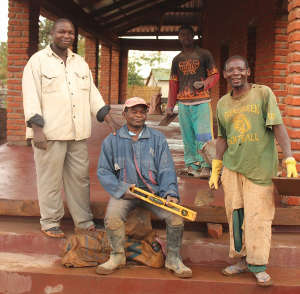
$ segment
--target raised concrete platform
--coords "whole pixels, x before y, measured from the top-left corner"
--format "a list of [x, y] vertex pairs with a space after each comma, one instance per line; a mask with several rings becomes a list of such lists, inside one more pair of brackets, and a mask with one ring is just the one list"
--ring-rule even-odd
[[95, 275], [95, 268], [71, 269], [65, 269], [59, 264], [59, 260], [56, 256], [46, 255], [36, 255], [22, 254], [0, 253], [0, 293], [24, 293], [39, 294], [44, 293], [48, 294], [53, 293], [92, 294], [96, 293], [123, 294], [152, 294], [179, 293], [192, 294], [196, 293], [215, 294], [241, 294], [265, 293], [272, 294], [299, 294], [300, 290], [299, 278], [300, 274], [300, 269], [294, 269], [270, 268], [269, 273], [273, 276], [274, 286], [267, 289], [258, 288], [255, 284], [255, 280], [251, 273], [246, 273], [233, 277], [227, 277], [220, 275], [221, 267], [193, 266], [193, 278], [189, 279], [181, 279], [174, 277], [164, 269], [152, 269], [141, 266], [128, 266], [108, 276], [103, 276]]
[[[32, 151], [31, 147], [21, 146], [9, 146], [4, 144], [0, 146], [0, 156], [1, 160], [0, 169], [0, 215], [25, 216], [39, 216], [39, 211], [36, 188], [35, 170]], [[216, 192], [211, 193], [206, 180], [179, 177], [178, 180], [182, 204], [188, 206], [198, 212], [197, 222], [203, 222], [226, 223], [226, 217], [224, 208], [223, 193], [221, 188]], [[102, 125], [94, 121], [92, 135], [88, 142], [90, 161], [91, 199], [93, 212], [96, 218], [102, 219], [104, 215], [109, 195], [104, 190], [100, 184], [96, 176], [97, 163], [101, 147], [102, 140], [111, 132], [104, 122]], [[159, 127], [158, 124], [163, 116], [149, 116], [148, 125], [161, 131], [166, 135], [174, 160], [176, 168], [183, 167], [183, 148], [178, 121], [173, 122], [167, 127]], [[279, 202], [279, 198], [277, 195], [276, 200], [277, 209], [273, 224], [278, 225], [300, 225], [300, 208], [286, 208], [281, 206]], [[122, 122], [121, 107], [118, 105], [113, 107], [112, 113], [116, 120]], [[68, 212], [66, 209], [66, 217], [69, 217]]]
[[[28, 217], [2, 217], [0, 219], [0, 252], [35, 254], [60, 255], [62, 254], [66, 239], [60, 239], [50, 238], [43, 234], [40, 229], [38, 218]], [[182, 248], [182, 257], [185, 262], [196, 265], [226, 265], [234, 262], [228, 257], [229, 247], [228, 233], [223, 234], [222, 238], [216, 240], [209, 237], [204, 232], [185, 230]], [[286, 267], [284, 268], [300, 267], [300, 234], [288, 233], [273, 233], [272, 244], [269, 265], [275, 267]], [[73, 226], [71, 220], [63, 220], [62, 227], [65, 232], [67, 237], [73, 233]], [[166, 242], [165, 229], [156, 229], [160, 241], [165, 246]]]

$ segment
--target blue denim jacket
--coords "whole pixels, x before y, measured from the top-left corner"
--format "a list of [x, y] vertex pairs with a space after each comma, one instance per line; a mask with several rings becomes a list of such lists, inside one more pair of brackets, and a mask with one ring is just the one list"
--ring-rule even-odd
[[[165, 198], [171, 196], [179, 198], [176, 172], [175, 171], [173, 160], [169, 150], [167, 142], [164, 135], [158, 131], [145, 126], [141, 135], [137, 141], [133, 141], [129, 134], [127, 125], [124, 125], [115, 136], [111, 134], [103, 141], [102, 148], [98, 164], [98, 169], [97, 174], [100, 182], [106, 191], [112, 196], [116, 198], [121, 198], [128, 189], [131, 184], [135, 184], [137, 187], [148, 190], [146, 186], [150, 186], [155, 194]], [[135, 167], [135, 161], [143, 178], [141, 179]]]

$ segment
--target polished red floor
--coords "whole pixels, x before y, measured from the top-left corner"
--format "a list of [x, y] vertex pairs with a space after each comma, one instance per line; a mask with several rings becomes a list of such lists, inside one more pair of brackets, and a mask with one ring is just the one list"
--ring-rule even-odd
[[[37, 199], [36, 183], [35, 176], [35, 171], [32, 148], [25, 146], [9, 146], [5, 144], [0, 146], [0, 199], [33, 200]], [[102, 188], [97, 178], [96, 173], [98, 159], [101, 147], [101, 143], [105, 137], [109, 134], [110, 130], [105, 123], [101, 124], [94, 121], [92, 135], [88, 142], [89, 149], [90, 163], [91, 193], [91, 199], [94, 201], [103, 200], [107, 200], [109, 196]], [[176, 167], [183, 167], [183, 147], [178, 122], [173, 123], [167, 127], [157, 127], [158, 121], [163, 117], [159, 116], [150, 116], [148, 122], [149, 126], [154, 127], [166, 134], [174, 160]], [[191, 204], [198, 199], [197, 196], [208, 189], [207, 181], [201, 181], [191, 178], [179, 178], [179, 185], [180, 193], [184, 203]], [[122, 121], [120, 107], [113, 108], [113, 115], [118, 121]], [[223, 201], [217, 201], [212, 205], [222, 205]]]

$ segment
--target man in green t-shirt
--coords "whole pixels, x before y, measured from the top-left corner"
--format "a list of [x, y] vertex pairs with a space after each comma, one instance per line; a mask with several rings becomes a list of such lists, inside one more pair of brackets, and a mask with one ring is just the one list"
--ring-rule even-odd
[[247, 83], [247, 78], [250, 74], [247, 60], [240, 56], [232, 56], [226, 61], [223, 75], [233, 90], [221, 98], [217, 106], [218, 136], [216, 146], [216, 158], [212, 163], [212, 174], [209, 181], [210, 187], [217, 189], [222, 166], [224, 166], [221, 181], [223, 185], [225, 197], [225, 205], [230, 234], [230, 257], [240, 257], [241, 259], [238, 263], [227, 267], [223, 270], [223, 274], [229, 276], [250, 270], [255, 276], [259, 286], [269, 286], [273, 283], [271, 277], [265, 272], [269, 257], [271, 241], [271, 226], [275, 211], [272, 178], [277, 172], [277, 152], [274, 137], [282, 149], [286, 164], [288, 177], [297, 177], [296, 162], [291, 153], [290, 141], [282, 120], [275, 96], [270, 88], [266, 86]]

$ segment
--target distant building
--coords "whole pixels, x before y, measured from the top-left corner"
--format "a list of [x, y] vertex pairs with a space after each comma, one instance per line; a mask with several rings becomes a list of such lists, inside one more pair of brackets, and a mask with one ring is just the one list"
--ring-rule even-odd
[[162, 98], [166, 98], [168, 97], [169, 85], [170, 69], [158, 68], [156, 69], [152, 69], [146, 82], [146, 86], [153, 87], [161, 87], [161, 90]]

